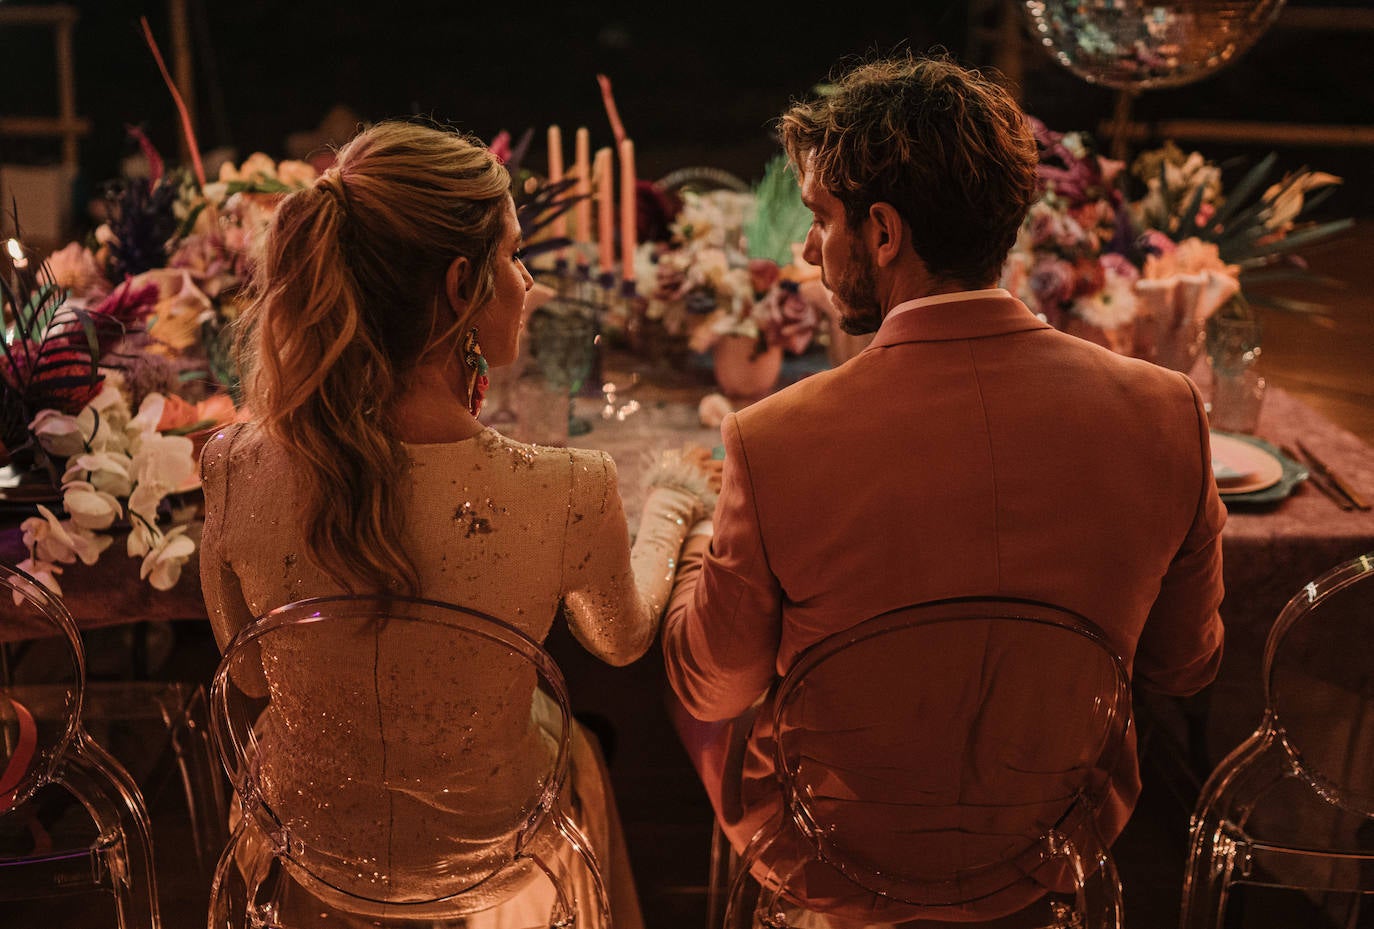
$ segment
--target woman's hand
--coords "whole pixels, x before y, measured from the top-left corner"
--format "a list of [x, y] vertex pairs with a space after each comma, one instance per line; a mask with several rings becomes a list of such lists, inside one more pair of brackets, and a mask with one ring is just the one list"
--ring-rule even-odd
[[682, 454], [683, 461], [702, 471], [707, 480], [707, 486], [715, 493], [719, 493], [721, 489], [723, 468], [723, 462], [714, 458], [711, 451], [702, 446], [684, 446]]

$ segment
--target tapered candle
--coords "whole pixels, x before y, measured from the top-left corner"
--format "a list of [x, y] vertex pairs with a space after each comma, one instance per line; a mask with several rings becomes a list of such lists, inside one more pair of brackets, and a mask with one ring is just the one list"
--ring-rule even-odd
[[[547, 135], [548, 143], [548, 179], [551, 184], [556, 184], [562, 181], [564, 177], [564, 166], [560, 126], [550, 125]], [[550, 234], [554, 237], [560, 237], [566, 235], [566, 224], [564, 215], [560, 215], [550, 224]]]
[[578, 182], [575, 193], [580, 197], [575, 206], [575, 230], [574, 241], [581, 243], [591, 242], [591, 202], [589, 198], [591, 191], [589, 130], [584, 127], [577, 130], [575, 138], [575, 164], [574, 168]]
[[620, 143], [621, 183], [621, 237], [622, 259], [622, 281], [633, 282], [635, 278], [635, 266], [637, 203], [633, 140], [626, 139]]
[[601, 148], [596, 153], [593, 164], [598, 208], [598, 240], [599, 272], [603, 274], [614, 273], [614, 187], [612, 175], [612, 152], [610, 148]]

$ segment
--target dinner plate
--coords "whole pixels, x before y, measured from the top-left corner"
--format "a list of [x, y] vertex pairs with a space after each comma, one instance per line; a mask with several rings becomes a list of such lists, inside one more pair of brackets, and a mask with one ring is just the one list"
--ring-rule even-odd
[[63, 497], [60, 490], [34, 472], [18, 472], [10, 464], [0, 469], [0, 503], [22, 506], [32, 506], [38, 504], [59, 503]]
[[1211, 440], [1215, 451], [1219, 441], [1223, 446], [1235, 442], [1258, 449], [1279, 463], [1281, 474], [1277, 481], [1260, 489], [1246, 492], [1237, 492], [1219, 485], [1220, 495], [1228, 507], [1272, 504], [1289, 496], [1298, 485], [1310, 476], [1305, 466], [1283, 454], [1273, 445], [1262, 439], [1253, 436], [1211, 431]]
[[1231, 434], [1212, 431], [1211, 436], [1212, 465], [1219, 491], [1223, 494], [1241, 494], [1259, 491], [1274, 486], [1283, 478], [1283, 465], [1278, 455], [1257, 444]]

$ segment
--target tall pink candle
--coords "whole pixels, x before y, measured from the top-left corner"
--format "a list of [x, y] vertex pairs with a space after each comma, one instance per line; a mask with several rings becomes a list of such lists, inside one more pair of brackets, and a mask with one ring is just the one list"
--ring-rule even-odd
[[589, 198], [591, 193], [589, 131], [584, 127], [576, 130], [575, 143], [575, 161], [574, 170], [578, 181], [575, 193], [580, 197], [575, 206], [575, 230], [574, 241], [581, 243], [591, 242], [591, 219], [592, 205]]
[[[551, 125], [548, 130], [548, 180], [554, 184], [562, 181], [564, 177], [564, 169], [563, 154], [560, 128], [556, 125]], [[566, 224], [564, 216], [560, 216], [551, 223], [550, 234], [555, 237], [566, 236]]]
[[635, 267], [637, 203], [633, 140], [626, 139], [620, 143], [621, 177], [621, 237], [622, 259], [622, 280], [628, 282], [635, 281]]
[[598, 209], [598, 235], [599, 271], [603, 273], [612, 273], [614, 268], [614, 188], [612, 174], [612, 152], [609, 147], [597, 150], [594, 161], [594, 171]]

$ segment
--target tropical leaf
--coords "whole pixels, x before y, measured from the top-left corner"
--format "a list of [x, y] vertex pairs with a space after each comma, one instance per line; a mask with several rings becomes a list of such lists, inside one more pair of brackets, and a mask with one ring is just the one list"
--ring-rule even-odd
[[1285, 253], [1305, 245], [1313, 244], [1331, 237], [1354, 226], [1354, 218], [1346, 218], [1319, 224], [1292, 232], [1280, 239], [1268, 244], [1255, 248], [1248, 257], [1252, 258]]
[[1309, 301], [1300, 300], [1273, 295], [1253, 295], [1246, 291], [1246, 298], [1255, 305], [1267, 306], [1281, 311], [1317, 317], [1332, 318], [1332, 313], [1327, 305]]
[[1245, 273], [1245, 282], [1247, 286], [1278, 283], [1301, 282], [1326, 288], [1339, 289], [1348, 287], [1348, 282], [1341, 279], [1315, 273], [1305, 269], [1291, 266], [1283, 267], [1267, 266], [1260, 270], [1250, 270]]
[[1339, 187], [1336, 185], [1331, 185], [1316, 192], [1309, 196], [1305, 196], [1302, 208], [1298, 214], [1298, 218], [1301, 218], [1318, 207], [1338, 191]]
[[232, 195], [236, 193], [253, 193], [274, 194], [291, 193], [301, 188], [286, 184], [275, 178], [271, 178], [264, 175], [259, 175], [248, 181], [238, 180], [228, 182], [226, 186], [226, 195]]
[[1214, 218], [1211, 228], [1219, 230], [1226, 228], [1232, 217], [1244, 206], [1272, 171], [1278, 160], [1277, 152], [1271, 152], [1250, 170], [1232, 190]]
[[1175, 235], [1180, 239], [1199, 235], [1200, 230], [1196, 222], [1196, 218], [1206, 191], [1206, 186], [1198, 183], [1182, 211], [1180, 228]]

